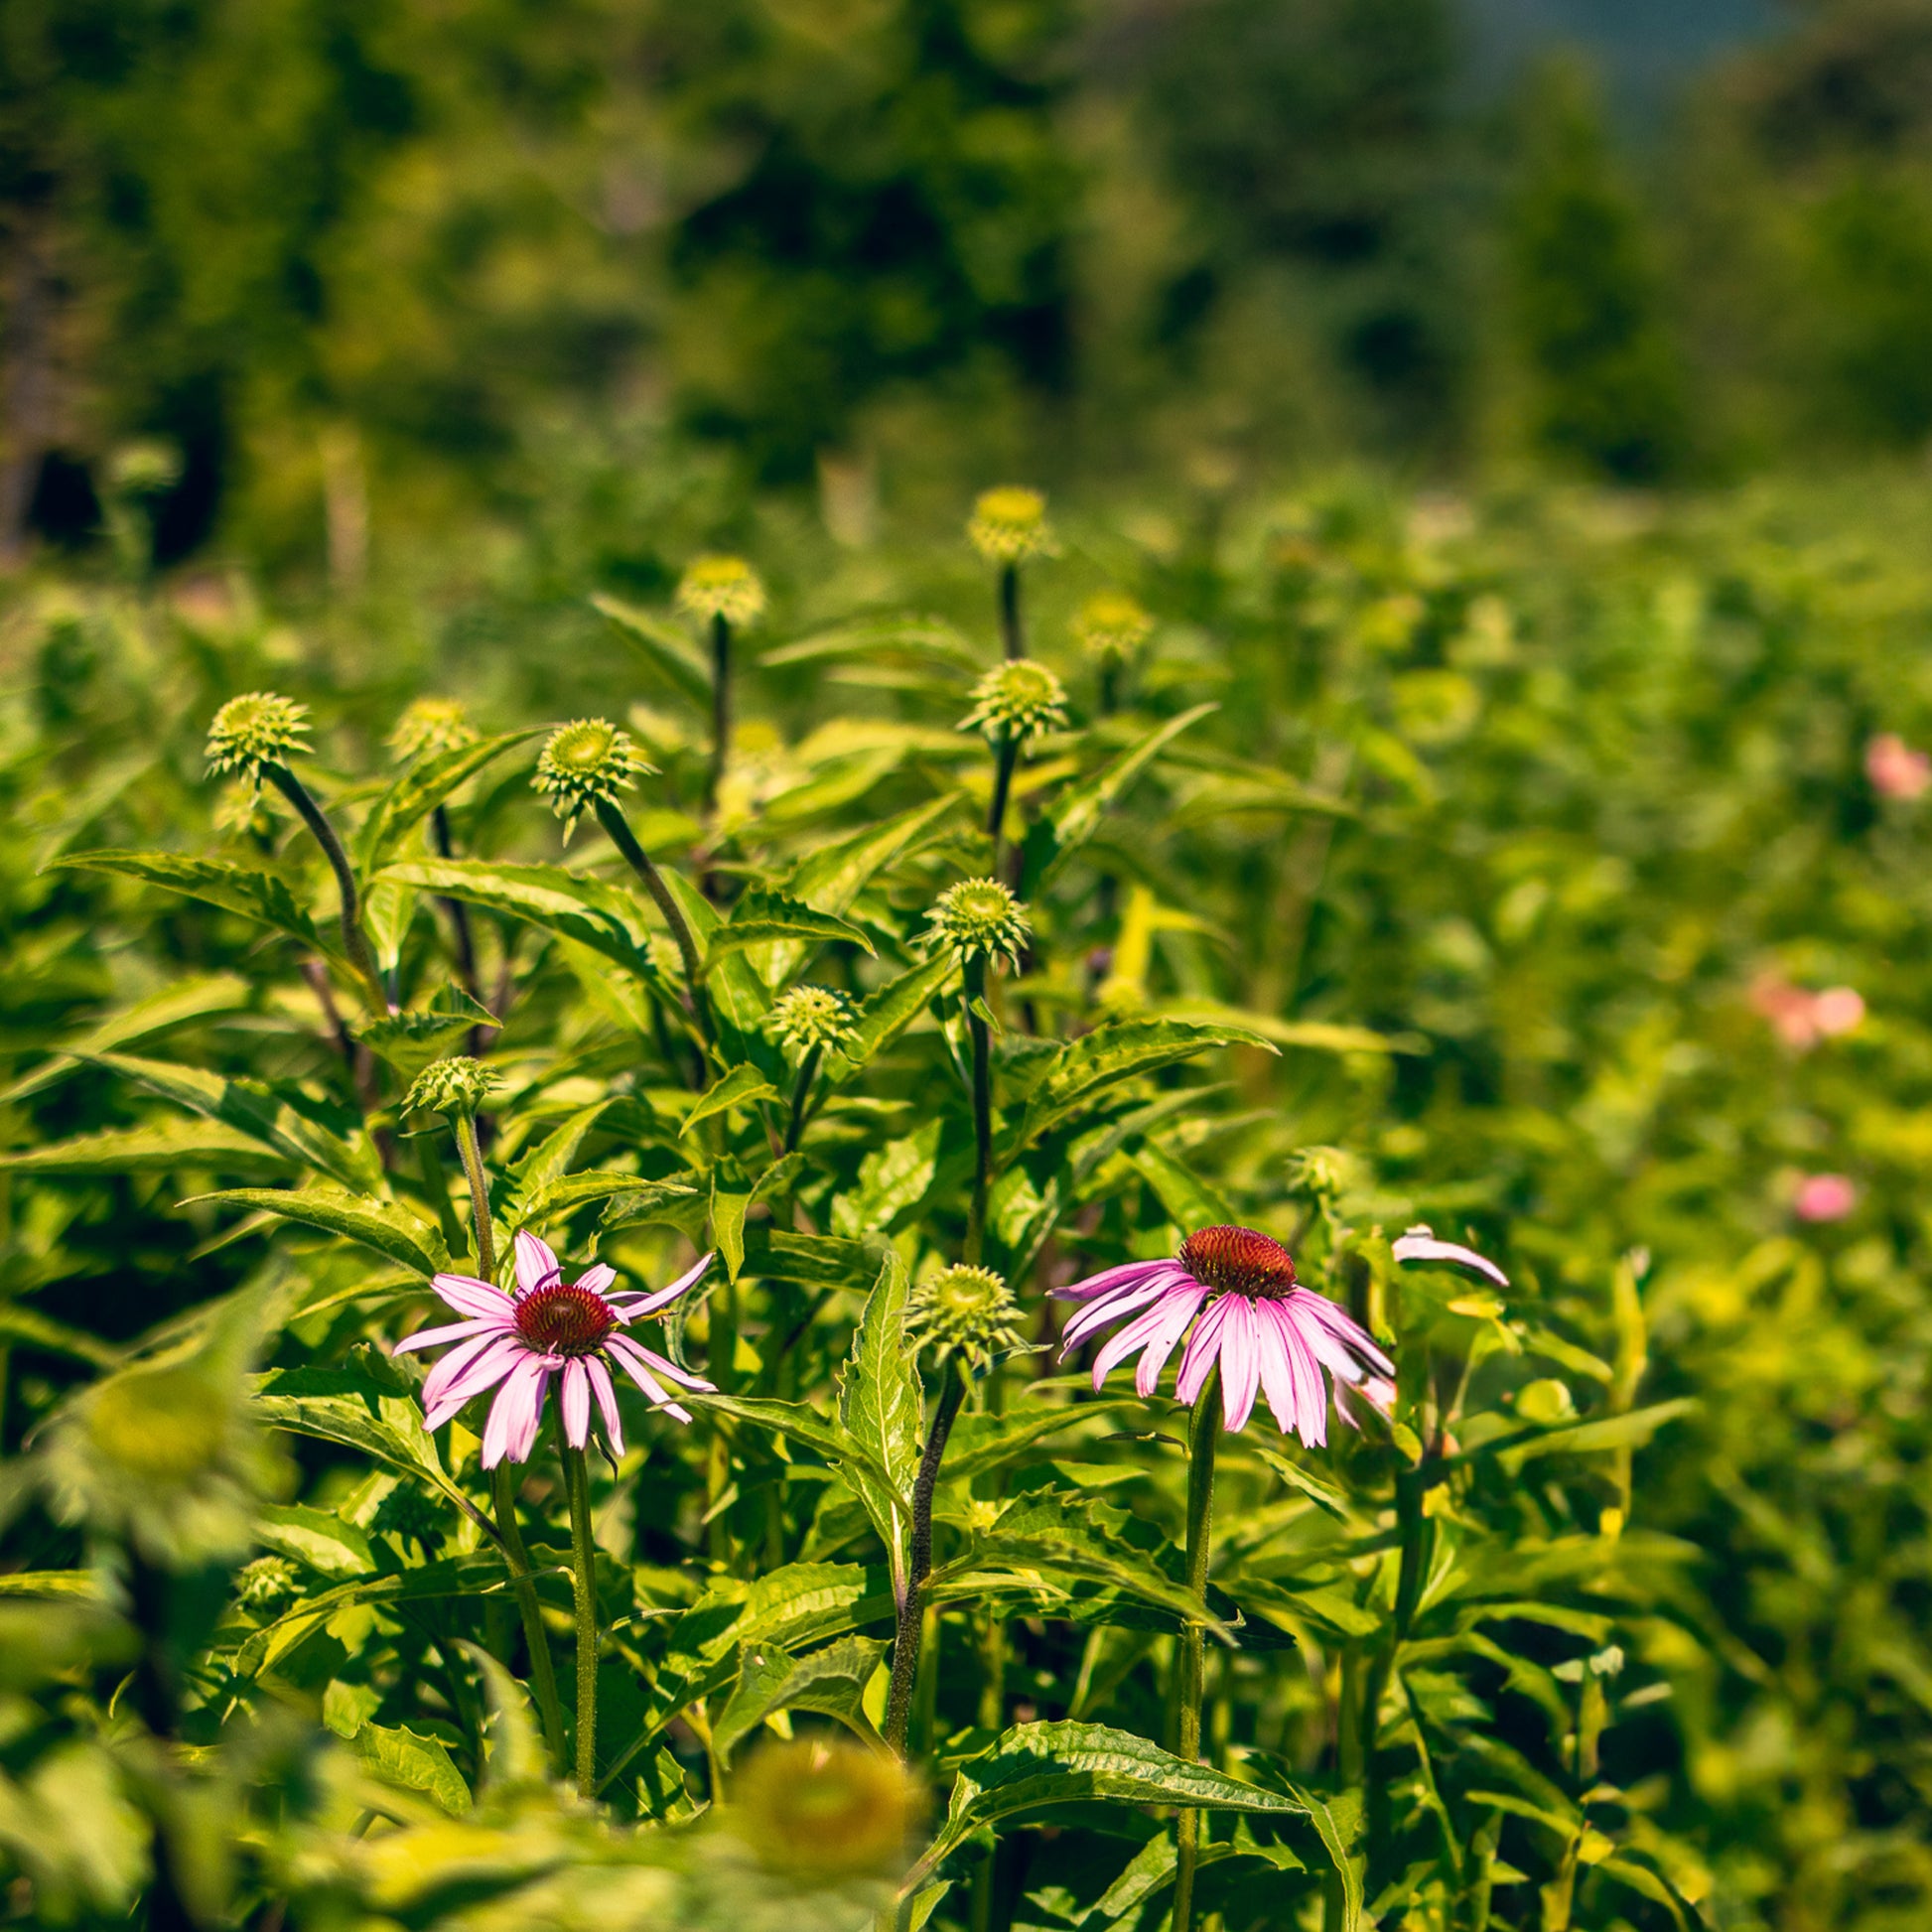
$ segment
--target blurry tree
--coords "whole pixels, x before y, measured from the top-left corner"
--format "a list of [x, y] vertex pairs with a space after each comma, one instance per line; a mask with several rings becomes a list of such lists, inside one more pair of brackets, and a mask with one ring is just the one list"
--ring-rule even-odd
[[1525, 366], [1530, 437], [1538, 447], [1621, 483], [1650, 483], [1680, 468], [1687, 452], [1685, 403], [1660, 281], [1641, 206], [1621, 181], [1587, 75], [1571, 62], [1558, 61], [1538, 69], [1523, 105], [1518, 185], [1507, 211], [1505, 232], [1516, 346]]

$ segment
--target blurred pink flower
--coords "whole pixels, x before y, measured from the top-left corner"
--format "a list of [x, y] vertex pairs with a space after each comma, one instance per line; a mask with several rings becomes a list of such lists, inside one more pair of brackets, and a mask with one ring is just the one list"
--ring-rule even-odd
[[1816, 995], [1813, 1004], [1813, 1019], [1818, 1032], [1825, 1036], [1836, 1036], [1855, 1031], [1866, 1017], [1866, 1008], [1863, 997], [1854, 989], [1842, 986], [1825, 989]]
[[1805, 1176], [1798, 1186], [1793, 1201], [1794, 1211], [1801, 1220], [1814, 1223], [1842, 1220], [1854, 1210], [1858, 1199], [1858, 1189], [1850, 1177], [1837, 1173], [1818, 1173]]
[[1908, 800], [1917, 798], [1932, 785], [1932, 758], [1907, 746], [1897, 734], [1885, 733], [1871, 739], [1866, 748], [1864, 759], [1865, 773], [1872, 787], [1882, 796]]
[[1815, 993], [1794, 985], [1773, 972], [1760, 975], [1750, 988], [1750, 1001], [1786, 1044], [1799, 1051], [1808, 1050], [1822, 1038], [1845, 1035], [1861, 1025], [1867, 1014], [1864, 1000], [1854, 988], [1839, 986]]

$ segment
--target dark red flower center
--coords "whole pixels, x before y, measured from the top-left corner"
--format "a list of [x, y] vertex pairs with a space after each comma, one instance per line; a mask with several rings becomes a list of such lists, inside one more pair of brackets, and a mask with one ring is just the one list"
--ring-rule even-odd
[[1230, 1226], [1211, 1226], [1188, 1234], [1182, 1241], [1177, 1258], [1181, 1267], [1206, 1287], [1218, 1291], [1238, 1293], [1250, 1298], [1287, 1296], [1297, 1285], [1295, 1262], [1287, 1249], [1271, 1238], [1252, 1229]]
[[617, 1324], [616, 1314], [597, 1292], [559, 1280], [530, 1291], [517, 1302], [514, 1318], [518, 1332], [534, 1347], [548, 1353], [570, 1356], [588, 1355], [600, 1347]]

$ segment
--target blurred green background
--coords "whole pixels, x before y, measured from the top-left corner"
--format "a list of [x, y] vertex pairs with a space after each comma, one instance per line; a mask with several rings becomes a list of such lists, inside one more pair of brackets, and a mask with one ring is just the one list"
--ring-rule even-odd
[[375, 557], [417, 559], [481, 519], [505, 525], [688, 446], [733, 492], [793, 490], [855, 544], [880, 512], [956, 514], [961, 489], [1008, 472], [1063, 488], [1094, 477], [1229, 484], [1360, 461], [1427, 483], [1545, 466], [1624, 484], [1711, 483], [1777, 467], [1916, 454], [1932, 427], [1932, 9], [1926, 0], [1693, 0], [1617, 7], [1575, 0], [12, 0], [0, 13], [0, 545], [97, 538], [123, 446], [158, 438], [179, 471], [146, 475], [162, 564], [218, 551], [354, 586]]

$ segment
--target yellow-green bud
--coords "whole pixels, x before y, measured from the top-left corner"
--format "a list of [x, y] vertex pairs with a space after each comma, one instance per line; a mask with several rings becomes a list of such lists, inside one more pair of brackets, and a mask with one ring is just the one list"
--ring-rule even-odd
[[409, 1089], [403, 1103], [404, 1112], [436, 1112], [452, 1117], [474, 1118], [488, 1094], [500, 1084], [500, 1077], [472, 1056], [452, 1056], [434, 1062], [420, 1073]]
[[210, 772], [239, 772], [258, 783], [263, 768], [308, 752], [302, 736], [308, 731], [308, 708], [279, 694], [262, 691], [242, 695], [225, 702], [212, 719], [206, 746]]
[[954, 1265], [918, 1284], [908, 1299], [906, 1332], [917, 1346], [932, 1346], [942, 1361], [957, 1352], [975, 1372], [984, 1373], [997, 1357], [1026, 1345], [1017, 1323], [1021, 1311], [1003, 1276], [982, 1266]]
[[460, 700], [428, 697], [414, 700], [402, 714], [386, 743], [399, 759], [406, 760], [438, 754], [477, 742], [478, 734], [468, 721], [465, 708]]
[[1033, 926], [1027, 908], [1002, 882], [988, 878], [963, 881], [947, 889], [926, 914], [930, 929], [923, 937], [928, 947], [945, 946], [963, 966], [974, 961], [1005, 957], [1017, 968]]
[[123, 445], [113, 453], [109, 467], [110, 485], [117, 492], [131, 496], [158, 495], [174, 487], [181, 478], [182, 464], [179, 452], [166, 442], [140, 440]]
[[614, 801], [621, 790], [632, 788], [635, 773], [651, 774], [655, 769], [642, 759], [628, 733], [603, 719], [579, 719], [556, 730], [546, 743], [532, 780], [533, 787], [548, 796], [556, 813], [571, 827], [584, 810], [602, 802]]
[[778, 1042], [793, 1063], [801, 1062], [812, 1051], [841, 1045], [853, 1035], [857, 1016], [853, 1004], [842, 992], [803, 984], [786, 992], [773, 1006], [763, 1022], [766, 1034]]
[[295, 1596], [298, 1580], [293, 1567], [285, 1558], [265, 1556], [248, 1563], [236, 1576], [235, 1587], [238, 1600], [248, 1608], [269, 1609]]
[[1052, 670], [1035, 660], [1022, 658], [1001, 663], [983, 676], [973, 690], [974, 708], [960, 724], [960, 730], [977, 730], [995, 747], [1010, 743], [1022, 745], [1043, 732], [1065, 726], [1065, 690]]
[[1045, 516], [1045, 498], [1035, 489], [1003, 485], [980, 494], [965, 533], [982, 558], [997, 564], [1015, 564], [1036, 556], [1057, 555], [1058, 541]]
[[1074, 622], [1073, 635], [1087, 653], [1104, 662], [1120, 662], [1133, 654], [1152, 632], [1154, 620], [1136, 600], [1118, 591], [1102, 591], [1087, 600]]
[[897, 1873], [904, 1865], [909, 1835], [919, 1811], [919, 1791], [909, 1773], [894, 1757], [848, 1738], [815, 1736], [764, 1744], [739, 1775], [724, 1823], [767, 1870], [820, 1885], [848, 1878]]
[[709, 555], [696, 558], [685, 570], [676, 593], [677, 608], [689, 615], [707, 621], [718, 617], [740, 628], [755, 621], [765, 610], [766, 596], [762, 582], [744, 559], [727, 555]]

